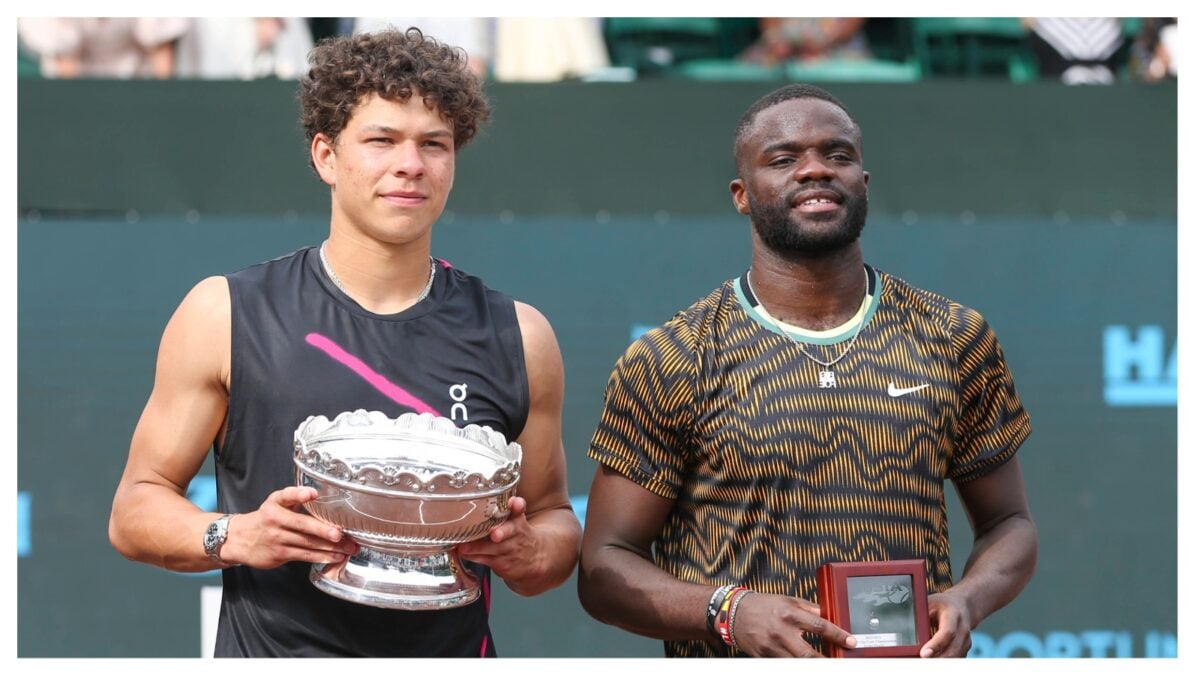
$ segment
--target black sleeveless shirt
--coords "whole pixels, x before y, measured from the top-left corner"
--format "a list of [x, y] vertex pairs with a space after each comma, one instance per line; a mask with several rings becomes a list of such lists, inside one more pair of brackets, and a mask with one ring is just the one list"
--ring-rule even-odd
[[[488, 425], [513, 442], [521, 433], [528, 413], [528, 387], [521, 336], [512, 299], [488, 288], [478, 279], [439, 261], [431, 291], [425, 299], [397, 315], [376, 315], [362, 308], [335, 287], [323, 270], [315, 246], [228, 275], [232, 312], [232, 346], [228, 420], [224, 444], [215, 450], [219, 509], [227, 514], [255, 511], [271, 492], [294, 484], [293, 431], [310, 415], [333, 417], [346, 410], [379, 410], [393, 417], [406, 412], [432, 412], [464, 424]], [[487, 621], [491, 580], [486, 566], [467, 563], [480, 579], [484, 597], [464, 607], [429, 612], [375, 608], [338, 599], [314, 588], [308, 579], [310, 563], [292, 562], [270, 571], [237, 566], [223, 571], [223, 592], [215, 656], [422, 656], [496, 656]]]

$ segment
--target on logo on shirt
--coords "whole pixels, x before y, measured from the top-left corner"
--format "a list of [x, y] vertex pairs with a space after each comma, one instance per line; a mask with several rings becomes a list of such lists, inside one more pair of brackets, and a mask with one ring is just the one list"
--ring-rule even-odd
[[466, 400], [468, 392], [466, 383], [450, 385], [449, 390], [449, 396], [454, 402], [451, 407], [450, 416], [452, 420], [458, 420], [460, 412], [462, 421], [468, 421], [468, 411], [464, 401]]

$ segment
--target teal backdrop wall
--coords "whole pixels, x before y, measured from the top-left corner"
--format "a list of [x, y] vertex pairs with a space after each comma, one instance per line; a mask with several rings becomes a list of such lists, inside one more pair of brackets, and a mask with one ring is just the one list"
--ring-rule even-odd
[[[872, 205], [863, 245], [870, 263], [983, 311], [998, 334], [1035, 429], [1020, 455], [1042, 543], [1038, 573], [1023, 595], [975, 631], [976, 656], [1175, 656], [1177, 608], [1176, 284], [1177, 266], [1176, 90], [1172, 87], [1075, 88], [971, 82], [935, 82], [912, 85], [831, 85], [863, 126]], [[123, 560], [107, 543], [107, 515], [132, 431], [151, 386], [158, 338], [174, 307], [196, 281], [322, 241], [327, 227], [328, 192], [310, 173], [296, 120], [293, 83], [63, 82], [21, 80], [18, 86], [18, 655], [22, 657], [200, 656], [204, 589], [219, 585], [218, 576], [176, 574]], [[640, 329], [659, 323], [749, 265], [748, 223], [729, 204], [732, 129], [744, 108], [773, 85], [663, 81], [626, 84], [491, 85], [495, 121], [460, 155], [455, 192], [435, 231], [434, 252], [544, 312], [556, 329], [567, 370], [564, 429], [571, 495], [585, 497], [595, 465], [584, 456], [612, 363]], [[500, 655], [613, 657], [661, 655], [660, 644], [599, 624], [581, 611], [572, 581], [532, 600], [496, 589], [493, 626]], [[954, 569], [961, 571], [972, 540], [949, 485]], [[215, 504], [210, 463], [189, 492], [195, 502]]]

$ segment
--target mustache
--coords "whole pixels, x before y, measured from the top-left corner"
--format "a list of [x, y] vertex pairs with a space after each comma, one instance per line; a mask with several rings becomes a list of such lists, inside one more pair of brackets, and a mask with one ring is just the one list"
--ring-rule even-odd
[[785, 203], [789, 204], [793, 203], [800, 194], [819, 190], [833, 192], [837, 194], [841, 202], [845, 203], [850, 199], [850, 195], [844, 190], [828, 182], [811, 182], [799, 186], [787, 193]]

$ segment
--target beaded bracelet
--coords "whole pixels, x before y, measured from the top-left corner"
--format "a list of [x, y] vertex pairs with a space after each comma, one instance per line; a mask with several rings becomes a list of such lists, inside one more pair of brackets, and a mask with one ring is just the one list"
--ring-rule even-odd
[[729, 612], [728, 627], [729, 639], [728, 644], [735, 649], [739, 649], [737, 644], [734, 630], [737, 610], [742, 600], [748, 595], [755, 592], [747, 589], [738, 594], [733, 600]]
[[706, 626], [711, 635], [716, 638], [721, 639], [715, 627], [716, 619], [720, 611], [721, 605], [729, 592], [735, 588], [734, 584], [718, 587], [711, 596], [706, 609]]

